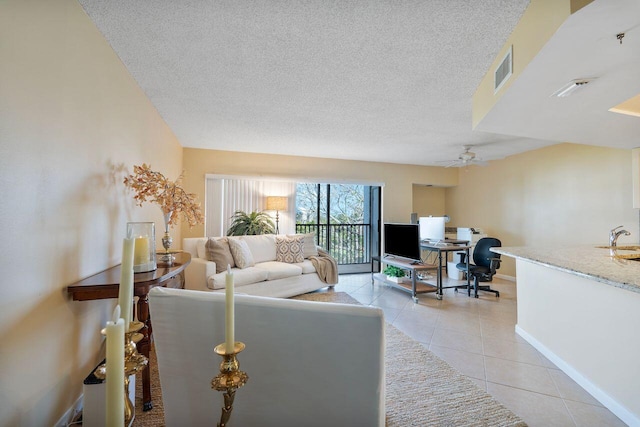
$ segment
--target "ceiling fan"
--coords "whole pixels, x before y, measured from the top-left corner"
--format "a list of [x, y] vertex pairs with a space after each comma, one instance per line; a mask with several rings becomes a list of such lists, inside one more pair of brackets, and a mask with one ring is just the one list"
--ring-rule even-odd
[[455, 160], [439, 162], [440, 163], [444, 163], [446, 167], [464, 167], [469, 165], [473, 165], [486, 166], [487, 163], [480, 158], [475, 155], [477, 154], [469, 150], [473, 147], [470, 145], [464, 145], [464, 151], [457, 157], [459, 158]]

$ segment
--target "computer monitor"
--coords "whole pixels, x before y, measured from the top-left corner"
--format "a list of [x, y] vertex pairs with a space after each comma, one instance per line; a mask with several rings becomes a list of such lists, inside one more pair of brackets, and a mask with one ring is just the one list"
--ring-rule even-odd
[[421, 255], [418, 224], [411, 224], [384, 223], [384, 254], [404, 258], [418, 262], [421, 260]]
[[419, 221], [420, 235], [420, 239], [423, 241], [427, 240], [431, 242], [440, 242], [445, 240], [445, 217], [420, 217]]

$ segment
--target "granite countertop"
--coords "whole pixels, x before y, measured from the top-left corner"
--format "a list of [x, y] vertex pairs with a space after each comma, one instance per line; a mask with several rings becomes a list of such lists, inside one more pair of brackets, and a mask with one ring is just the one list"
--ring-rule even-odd
[[638, 253], [622, 250], [615, 251], [621, 256], [612, 256], [608, 248], [599, 248], [595, 245], [589, 245], [558, 247], [509, 247], [491, 248], [495, 252], [507, 256], [529, 261], [558, 270], [566, 272], [617, 287], [640, 293], [640, 260], [624, 259], [624, 255], [628, 256], [632, 253]]

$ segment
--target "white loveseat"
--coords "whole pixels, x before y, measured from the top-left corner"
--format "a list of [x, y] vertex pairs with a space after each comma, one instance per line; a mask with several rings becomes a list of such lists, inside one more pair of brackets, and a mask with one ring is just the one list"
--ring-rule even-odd
[[[224, 291], [226, 266], [211, 260], [211, 253], [207, 243], [209, 239], [219, 242], [243, 242], [244, 247], [249, 249], [251, 259], [248, 265], [233, 266], [239, 262], [231, 260], [234, 277], [235, 292], [250, 295], [284, 298], [311, 292], [328, 286], [332, 288], [337, 280], [330, 279], [328, 283], [321, 279], [311, 258], [318, 255], [318, 250], [313, 242], [312, 235], [293, 235], [287, 236], [303, 241], [303, 257], [301, 262], [277, 262], [279, 245], [276, 235], [267, 235], [209, 238], [183, 238], [183, 250], [190, 253], [192, 258], [190, 265], [185, 269], [185, 289], [204, 291]], [[286, 236], [277, 236], [281, 239]]]
[[[238, 295], [235, 299], [235, 338], [246, 344], [246, 349], [238, 355], [240, 369], [248, 374], [248, 383], [236, 392], [230, 424], [243, 427], [263, 426], [304, 427], [345, 426], [385, 426], [384, 320], [382, 309], [373, 307]], [[211, 380], [219, 371], [220, 357], [212, 351], [217, 344], [224, 342], [225, 294], [156, 287], [149, 292], [150, 308], [153, 318], [155, 345], [164, 406], [166, 426], [211, 426], [218, 422], [223, 404], [222, 394], [211, 389]]]

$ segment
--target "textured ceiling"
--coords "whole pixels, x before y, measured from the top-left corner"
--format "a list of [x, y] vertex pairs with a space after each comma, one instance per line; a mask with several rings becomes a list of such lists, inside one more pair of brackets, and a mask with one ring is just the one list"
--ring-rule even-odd
[[184, 146], [188, 147], [430, 165], [457, 158], [464, 145], [478, 145], [472, 150], [487, 161], [550, 144], [539, 140], [478, 132], [471, 130], [471, 98], [479, 83], [526, 8], [529, 0], [434, 0], [401, 2], [370, 0], [348, 1], [260, 1], [78, 0]]

